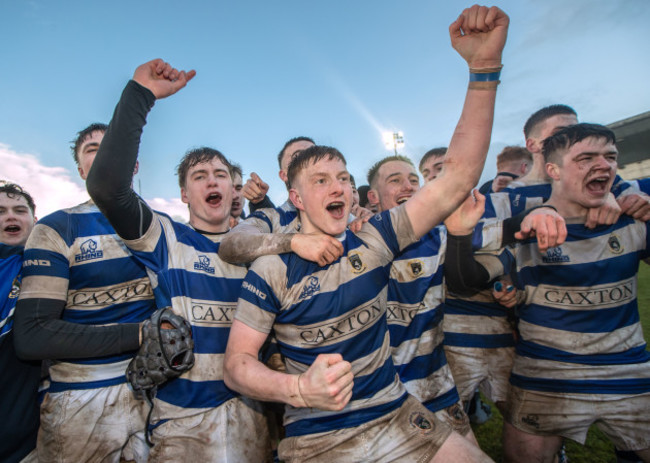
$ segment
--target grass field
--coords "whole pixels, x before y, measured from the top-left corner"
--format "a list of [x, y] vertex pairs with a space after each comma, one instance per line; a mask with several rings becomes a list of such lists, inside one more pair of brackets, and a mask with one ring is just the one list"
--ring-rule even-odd
[[[586, 445], [582, 446], [572, 441], [567, 441], [567, 455], [571, 463], [616, 463], [613, 446], [605, 436], [593, 426], [589, 433]], [[473, 428], [482, 449], [497, 462], [502, 461], [501, 431], [502, 425], [502, 418], [496, 407], [492, 406], [493, 418], [486, 423]], [[641, 263], [639, 271], [638, 288], [638, 302], [641, 321], [646, 342], [650, 339], [650, 266]]]

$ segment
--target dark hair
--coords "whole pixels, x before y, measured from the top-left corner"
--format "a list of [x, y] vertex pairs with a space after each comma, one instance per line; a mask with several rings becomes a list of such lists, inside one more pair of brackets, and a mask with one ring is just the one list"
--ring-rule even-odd
[[419, 163], [418, 169], [421, 173], [424, 164], [429, 158], [433, 157], [437, 157], [444, 156], [446, 153], [448, 149], [447, 147], [437, 147], [439, 148], [434, 148], [426, 152], [423, 156]]
[[362, 185], [357, 188], [357, 190], [359, 194], [359, 205], [362, 207], [366, 207], [367, 203], [368, 205], [368, 200], [367, 196], [368, 192], [370, 189], [369, 185]]
[[393, 155], [384, 158], [374, 164], [369, 170], [367, 176], [367, 181], [372, 189], [373, 182], [377, 175], [378, 171], [382, 165], [388, 162], [394, 161], [398, 161], [405, 162], [409, 164], [414, 167], [413, 162], [409, 158], [402, 155]]
[[527, 161], [532, 164], [533, 160], [532, 155], [525, 147], [517, 146], [506, 146], [497, 156], [497, 170], [501, 170], [500, 166], [506, 163], [509, 163], [515, 161]]
[[570, 147], [583, 140], [590, 137], [600, 138], [604, 139], [608, 142], [615, 144], [616, 140], [614, 132], [608, 128], [599, 124], [583, 123], [579, 123], [571, 126], [563, 127], [554, 134], [544, 140], [542, 151], [546, 162], [551, 162], [550, 159], [557, 151], [569, 149]]
[[356, 181], [353, 175], [351, 173], [350, 175], [350, 182], [354, 190], [355, 188], [356, 190]]
[[297, 156], [293, 158], [287, 169], [288, 183], [290, 188], [298, 173], [308, 166], [310, 164], [314, 164], [323, 159], [331, 160], [338, 159], [347, 164], [345, 159], [341, 152], [335, 148], [321, 145], [315, 145], [303, 150], [301, 150]]
[[531, 133], [537, 125], [554, 116], [564, 114], [578, 116], [575, 110], [569, 106], [561, 104], [555, 104], [543, 108], [537, 111], [530, 116], [526, 122], [523, 129], [526, 140], [529, 138]]
[[93, 132], [97, 131], [105, 133], [108, 128], [108, 125], [103, 123], [92, 123], [87, 127], [77, 133], [77, 137], [71, 142], [71, 147], [73, 158], [76, 164], [79, 165], [78, 151], [83, 143], [91, 136]]
[[5, 193], [9, 198], [24, 197], [33, 216], [35, 212], [35, 203], [31, 195], [20, 186], [14, 183], [8, 182], [10, 181], [0, 180], [0, 193]]
[[234, 183], [234, 179], [235, 175], [239, 175], [243, 180], [243, 174], [242, 167], [238, 164], [233, 162], [229, 162], [230, 166], [231, 174], [231, 176]]
[[280, 169], [282, 168], [281, 163], [284, 153], [285, 155], [285, 150], [292, 144], [297, 142], [304, 141], [309, 142], [315, 145], [315, 144], [314, 140], [308, 137], [304, 136], [299, 136], [291, 139], [286, 142], [280, 151], [277, 157]]
[[201, 163], [212, 161], [214, 158], [218, 158], [228, 169], [232, 178], [232, 166], [225, 156], [222, 153], [215, 149], [207, 147], [201, 147], [190, 150], [186, 153], [177, 167], [177, 173], [179, 185], [181, 188], [185, 188], [186, 184], [186, 177], [189, 169]]

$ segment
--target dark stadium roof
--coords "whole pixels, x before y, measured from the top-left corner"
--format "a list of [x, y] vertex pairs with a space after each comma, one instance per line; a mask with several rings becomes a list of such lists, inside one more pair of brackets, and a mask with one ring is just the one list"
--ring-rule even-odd
[[650, 159], [650, 111], [606, 125], [615, 132], [617, 140], [617, 146], [619, 153], [619, 157], [618, 161], [619, 167], [632, 163]]

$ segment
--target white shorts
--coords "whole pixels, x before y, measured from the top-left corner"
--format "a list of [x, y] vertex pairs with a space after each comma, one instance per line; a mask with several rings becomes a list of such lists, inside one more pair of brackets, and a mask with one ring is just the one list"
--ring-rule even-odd
[[562, 436], [584, 444], [589, 427], [594, 424], [621, 450], [641, 450], [650, 448], [650, 393], [634, 395], [590, 394], [572, 394], [531, 391], [512, 386], [508, 401], [508, 413], [504, 418], [516, 428], [529, 434], [547, 436]]
[[307, 462], [312, 463], [354, 462], [370, 461], [378, 463], [393, 462], [405, 463], [414, 462], [429, 462], [451, 433], [452, 428], [427, 409], [416, 399], [410, 395], [401, 407], [382, 417], [356, 427], [340, 429], [335, 431], [290, 437], [281, 441], [278, 449], [280, 458], [287, 463]]
[[187, 417], [167, 420], [154, 428], [152, 435], [153, 446], [150, 453], [149, 462], [222, 462], [263, 463], [271, 460], [271, 450], [267, 420], [263, 413], [261, 404], [248, 398], [239, 397], [230, 400], [216, 408]]
[[145, 421], [148, 410], [148, 403], [135, 398], [130, 387], [126, 383], [97, 389], [73, 390], [46, 394], [41, 406], [40, 423], [37, 444], [38, 458], [40, 462], [84, 462], [88, 461], [119, 462], [121, 458], [125, 460], [140, 462], [147, 461], [149, 449], [144, 440]]
[[490, 348], [483, 348], [450, 346], [444, 345], [447, 360], [456, 384], [461, 400], [466, 403], [472, 398], [477, 386], [488, 399], [494, 402], [506, 401], [509, 388], [509, 379], [514, 359], [514, 347]]

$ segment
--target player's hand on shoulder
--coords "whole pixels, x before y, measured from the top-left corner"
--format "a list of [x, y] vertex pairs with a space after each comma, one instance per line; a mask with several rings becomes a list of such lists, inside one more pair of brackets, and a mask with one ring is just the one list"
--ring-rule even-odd
[[617, 202], [620, 207], [622, 213], [630, 216], [637, 220], [645, 222], [650, 220], [650, 197], [642, 193], [636, 193], [617, 198]]
[[308, 370], [298, 376], [296, 380], [298, 393], [301, 402], [299, 406], [337, 411], [343, 409], [348, 403], [351, 397], [354, 383], [351, 364], [343, 359], [340, 354], [320, 354]]
[[296, 233], [291, 240], [291, 250], [304, 259], [317, 263], [321, 266], [325, 266], [334, 262], [342, 256], [344, 249], [342, 244], [335, 237], [322, 233]]
[[358, 204], [355, 204], [351, 210], [351, 214], [355, 216], [354, 220], [348, 224], [348, 228], [354, 233], [356, 233], [360, 231], [364, 223], [368, 222], [375, 214], [367, 208], [362, 207]]
[[497, 67], [501, 65], [501, 55], [506, 42], [509, 19], [507, 15], [496, 6], [490, 7], [474, 5], [471, 8], [466, 8], [456, 20], [450, 25], [449, 30], [452, 46], [467, 62], [471, 68], [486, 68]]
[[541, 207], [535, 209], [525, 216], [521, 224], [520, 230], [515, 234], [515, 238], [519, 240], [535, 237], [537, 237], [538, 247], [540, 252], [544, 252], [548, 249], [562, 244], [566, 239], [567, 234], [566, 223], [564, 219], [555, 209], [548, 207]]
[[592, 229], [599, 225], [610, 225], [617, 222], [622, 212], [621, 206], [620, 206], [612, 193], [609, 193], [605, 202], [602, 206], [595, 208], [590, 208], [588, 211], [587, 220], [585, 224], [586, 227]]
[[252, 172], [249, 179], [245, 183], [242, 188], [242, 193], [244, 197], [254, 204], [261, 202], [267, 194], [269, 189], [269, 185], [262, 180], [255, 172]]
[[444, 223], [449, 233], [453, 235], [460, 236], [471, 234], [484, 213], [485, 207], [485, 196], [475, 189], [470, 194], [460, 206], [449, 216], [445, 219]]
[[158, 100], [172, 95], [184, 87], [196, 74], [195, 70], [186, 71], [177, 69], [161, 59], [155, 59], [139, 66], [135, 71], [133, 76], [133, 80], [150, 90]]

